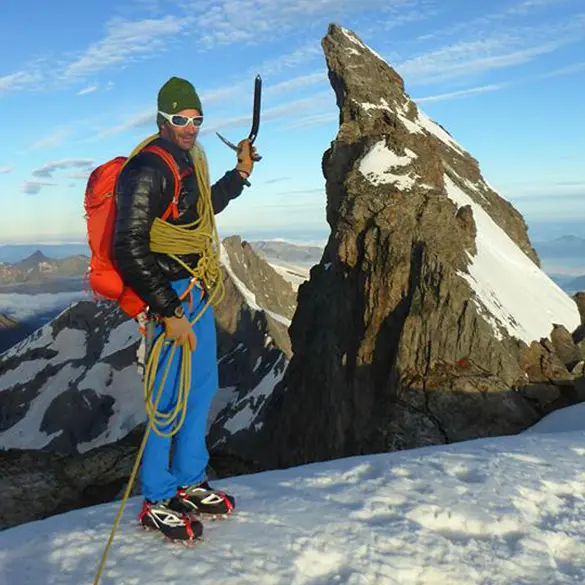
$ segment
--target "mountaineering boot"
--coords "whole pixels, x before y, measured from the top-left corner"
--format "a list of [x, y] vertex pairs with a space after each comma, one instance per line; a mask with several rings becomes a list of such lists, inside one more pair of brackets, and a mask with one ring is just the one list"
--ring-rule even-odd
[[164, 500], [157, 502], [152, 502], [145, 500], [141, 511], [138, 518], [141, 525], [146, 529], [153, 529], [158, 530], [168, 538], [172, 540], [191, 541], [201, 538], [203, 530], [202, 524], [196, 520], [191, 519], [185, 514], [180, 513], [169, 507], [169, 500]]
[[213, 489], [206, 480], [204, 482], [188, 487], [179, 488], [176, 495], [170, 500], [169, 505], [178, 512], [183, 512], [192, 515], [196, 515], [225, 516], [231, 513], [235, 508], [235, 501], [234, 497], [222, 491]]

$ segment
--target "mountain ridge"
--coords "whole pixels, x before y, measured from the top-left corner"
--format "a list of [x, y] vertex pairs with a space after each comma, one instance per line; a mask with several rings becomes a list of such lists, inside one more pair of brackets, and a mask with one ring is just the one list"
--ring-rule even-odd
[[575, 352], [585, 358], [572, 337], [581, 322], [576, 303], [543, 272], [522, 214], [490, 187], [480, 171], [479, 162], [441, 126], [430, 119], [406, 93], [404, 82], [394, 69], [349, 30], [332, 24], [322, 41], [330, 81], [340, 113], [339, 131], [321, 160], [327, 192], [327, 220], [332, 230], [320, 263], [311, 269], [310, 279], [299, 287], [298, 306], [290, 328], [294, 357], [268, 403], [256, 446], [271, 445], [263, 463], [269, 467], [283, 467], [360, 454], [403, 449], [520, 432], [560, 405], [584, 399], [583, 374], [573, 365]]
[[[144, 344], [136, 323], [120, 312], [115, 304], [82, 300], [65, 309], [55, 319], [0, 355], [0, 467], [7, 475], [0, 474], [0, 487], [5, 497], [5, 506], [0, 513], [0, 526], [4, 527], [40, 518], [57, 512], [106, 501], [114, 497], [129, 474], [144, 428], [145, 413], [143, 398], [142, 364], [144, 360]], [[295, 309], [296, 295], [292, 287], [238, 236], [222, 240], [221, 259], [225, 296], [215, 312], [220, 387], [212, 405], [208, 426], [212, 472], [223, 476], [259, 470], [253, 458], [239, 457], [230, 453], [231, 444], [241, 441], [240, 430], [255, 426], [258, 413], [288, 366], [291, 353], [288, 325]], [[25, 492], [10, 487], [15, 468], [23, 482], [28, 477], [37, 484], [34, 503], [24, 504]]]

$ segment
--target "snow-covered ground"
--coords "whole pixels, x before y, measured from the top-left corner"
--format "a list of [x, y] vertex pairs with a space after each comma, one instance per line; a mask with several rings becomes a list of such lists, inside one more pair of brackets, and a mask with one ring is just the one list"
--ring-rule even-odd
[[294, 290], [298, 290], [299, 286], [310, 278], [310, 270], [306, 268], [280, 261], [279, 264], [272, 260], [269, 263], [272, 268], [282, 276], [285, 280], [291, 284]]
[[[139, 530], [136, 520], [141, 498], [130, 499], [110, 552], [101, 585], [233, 585], [542, 585], [581, 584], [585, 582], [585, 436], [581, 405], [555, 413], [529, 431], [517, 436], [463, 442], [453, 445], [345, 459], [218, 481], [217, 485], [234, 493], [239, 509], [229, 520], [205, 523], [204, 540], [191, 549], [166, 543], [159, 535]], [[119, 504], [114, 503], [72, 512], [0, 532], [0, 585], [92, 585]]]

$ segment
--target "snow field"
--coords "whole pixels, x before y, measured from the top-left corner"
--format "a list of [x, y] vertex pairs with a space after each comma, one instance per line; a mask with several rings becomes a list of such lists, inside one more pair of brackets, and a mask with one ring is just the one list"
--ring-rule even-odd
[[[448, 446], [344, 459], [223, 480], [216, 484], [237, 496], [237, 513], [225, 521], [205, 522], [204, 540], [191, 549], [165, 543], [159, 535], [138, 529], [135, 522], [141, 499], [130, 499], [108, 560], [102, 585], [181, 585], [187, 583], [232, 585], [246, 583], [257, 585], [509, 585], [576, 584], [585, 582], [585, 435], [580, 431], [569, 433], [525, 433], [519, 436], [477, 440]], [[118, 506], [108, 503], [0, 532], [0, 585], [25, 585], [42, 582], [50, 585], [91, 584]]]

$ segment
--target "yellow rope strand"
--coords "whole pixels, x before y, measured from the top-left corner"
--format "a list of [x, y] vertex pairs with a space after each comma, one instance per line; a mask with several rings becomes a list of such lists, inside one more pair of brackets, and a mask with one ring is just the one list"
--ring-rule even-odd
[[[178, 226], [156, 218], [150, 232], [150, 248], [153, 252], [167, 254], [181, 265], [191, 274], [193, 279], [201, 282], [208, 297], [207, 301], [190, 322], [192, 327], [203, 315], [210, 304], [217, 305], [223, 298], [225, 294], [219, 259], [219, 238], [212, 203], [207, 160], [202, 148], [197, 143], [192, 153], [199, 194], [197, 205], [198, 219], [192, 223]], [[167, 413], [160, 413], [157, 409], [177, 345], [173, 344], [170, 350], [155, 402], [152, 401], [156, 372], [164, 343], [169, 343], [164, 332], [153, 342], [145, 368], [143, 390], [148, 422], [125, 492], [120, 505], [93, 584], [98, 585], [110, 549], [127, 501], [136, 477], [150, 430], [163, 437], [171, 437], [178, 432], [185, 420], [188, 399], [191, 386], [191, 355], [187, 348], [182, 348], [180, 376], [176, 404], [172, 411]], [[177, 255], [197, 254], [201, 256], [194, 270], [183, 262]], [[143, 141], [131, 154], [128, 160], [159, 135], [155, 134]], [[171, 428], [167, 433], [162, 428]]]

